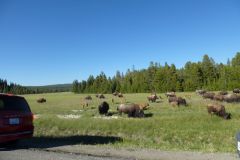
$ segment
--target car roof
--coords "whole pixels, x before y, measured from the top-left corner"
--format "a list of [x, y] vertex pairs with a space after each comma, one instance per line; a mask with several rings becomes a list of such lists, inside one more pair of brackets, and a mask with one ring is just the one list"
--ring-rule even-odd
[[4, 96], [15, 97], [21, 97], [22, 99], [22, 96], [17, 95], [10, 93], [0, 93], [0, 96]]

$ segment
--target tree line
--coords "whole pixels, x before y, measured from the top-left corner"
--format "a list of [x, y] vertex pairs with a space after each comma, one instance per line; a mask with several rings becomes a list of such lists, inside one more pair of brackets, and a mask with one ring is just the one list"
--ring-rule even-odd
[[13, 83], [8, 83], [7, 80], [1, 79], [0, 80], [0, 93], [4, 93], [19, 94], [31, 94], [36, 93], [33, 90], [29, 89], [26, 87], [24, 87], [20, 85]]
[[108, 77], [102, 72], [95, 77], [92, 75], [89, 76], [87, 80], [82, 80], [80, 83], [78, 80], [74, 80], [72, 86], [72, 92], [77, 93], [112, 93], [116, 91], [126, 93], [160, 92], [175, 91], [181, 92], [188, 91], [195, 91], [196, 89], [217, 90], [231, 90], [234, 88], [240, 88], [240, 52], [237, 52], [235, 56], [230, 60], [228, 58], [227, 64], [220, 63], [216, 63], [213, 59], [207, 55], [203, 55], [202, 61], [196, 62], [187, 62], [184, 67], [179, 69], [173, 64], [170, 65], [166, 63], [163, 66], [155, 62], [151, 62], [148, 68], [139, 70], [131, 69], [133, 70], [128, 69], [126, 73], [124, 74], [119, 71], [112, 77]]

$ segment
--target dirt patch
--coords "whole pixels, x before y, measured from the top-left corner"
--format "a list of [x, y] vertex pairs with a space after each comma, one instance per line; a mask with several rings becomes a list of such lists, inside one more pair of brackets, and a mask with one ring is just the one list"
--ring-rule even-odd
[[105, 120], [115, 119], [119, 119], [121, 117], [115, 116], [96, 116], [93, 118], [107, 119]]
[[71, 114], [67, 115], [57, 115], [58, 118], [63, 119], [77, 119], [81, 118], [81, 115], [76, 115]]

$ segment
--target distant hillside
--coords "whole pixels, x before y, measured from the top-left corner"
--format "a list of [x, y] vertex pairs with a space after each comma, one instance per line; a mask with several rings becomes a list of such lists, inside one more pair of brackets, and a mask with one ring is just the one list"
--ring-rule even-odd
[[54, 85], [38, 86], [25, 86], [28, 88], [35, 91], [37, 93], [44, 93], [59, 92], [67, 92], [72, 90], [72, 84], [56, 84]]

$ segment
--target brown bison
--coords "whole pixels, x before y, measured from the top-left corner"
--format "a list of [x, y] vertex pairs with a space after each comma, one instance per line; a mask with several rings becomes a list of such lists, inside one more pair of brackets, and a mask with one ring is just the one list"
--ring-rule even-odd
[[236, 94], [240, 93], [240, 89], [238, 88], [234, 89], [233, 88], [233, 93], [237, 93]]
[[156, 94], [152, 95], [151, 95], [147, 97], [148, 101], [151, 102], [156, 102], [156, 101], [158, 98]]
[[168, 101], [170, 101], [168, 102], [175, 105], [179, 105], [177, 106], [182, 105], [186, 106], [187, 104], [185, 99], [181, 97], [169, 97]]
[[123, 113], [128, 114], [128, 117], [144, 117], [144, 113], [143, 110], [140, 109], [139, 105], [135, 104], [120, 104], [117, 108], [118, 111], [121, 115]]
[[224, 95], [220, 94], [216, 94], [218, 95], [214, 95], [213, 99], [217, 101], [224, 101]]
[[215, 104], [209, 104], [208, 103], [207, 108], [209, 114], [214, 114], [221, 117], [225, 119], [231, 119], [231, 115], [230, 113], [226, 113], [225, 108], [223, 105]]
[[209, 99], [213, 100], [215, 95], [215, 93], [207, 92], [203, 94], [202, 97], [206, 99]]
[[104, 102], [101, 103], [98, 107], [99, 114], [107, 114], [109, 109], [109, 104], [108, 103], [104, 101]]
[[231, 103], [232, 102], [240, 102], [240, 96], [236, 94], [229, 94], [224, 96], [224, 101]]
[[217, 94], [222, 95], [227, 95], [229, 93], [226, 91], [221, 91]]
[[92, 100], [92, 97], [89, 95], [84, 98], [86, 100]]
[[46, 101], [46, 99], [44, 98], [41, 98], [37, 99], [37, 102], [40, 103], [45, 103]]
[[168, 92], [164, 94], [168, 97], [176, 97], [176, 96], [175, 92]]

